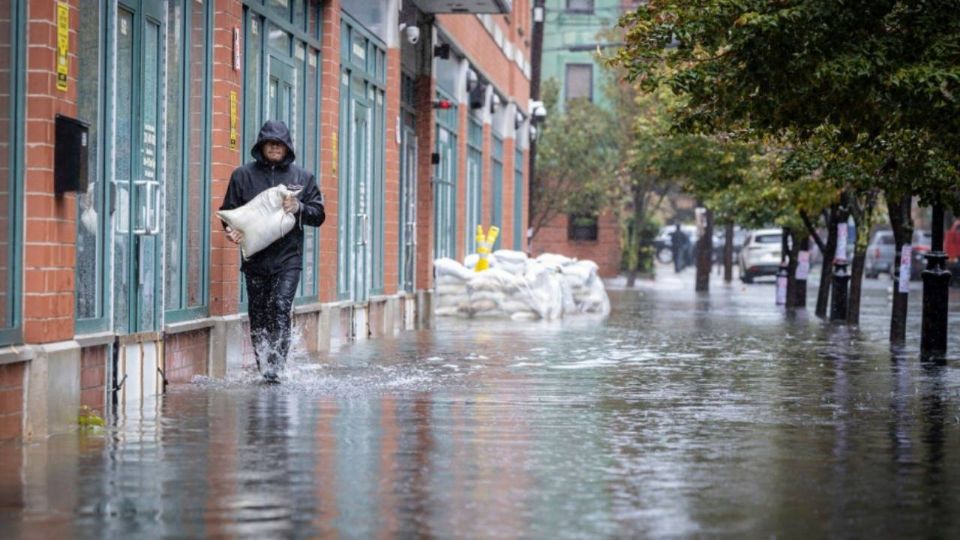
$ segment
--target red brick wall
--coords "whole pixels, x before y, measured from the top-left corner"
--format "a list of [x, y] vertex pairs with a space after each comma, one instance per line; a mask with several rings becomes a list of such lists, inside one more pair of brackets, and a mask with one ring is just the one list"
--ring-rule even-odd
[[25, 363], [21, 362], [12, 364], [0, 365], [0, 441], [15, 439], [22, 437], [23, 421], [23, 394]]
[[615, 277], [619, 274], [620, 262], [619, 228], [616, 216], [609, 212], [605, 212], [598, 220], [598, 239], [594, 241], [574, 241], [568, 240], [568, 216], [562, 215], [557, 217], [539, 231], [534, 240], [532, 248], [534, 257], [543, 253], [555, 253], [578, 259], [588, 259], [594, 261], [599, 267], [600, 276], [606, 278]]
[[74, 333], [74, 281], [76, 222], [76, 200], [72, 194], [59, 197], [54, 196], [54, 121], [57, 113], [76, 117], [76, 75], [78, 70], [76, 28], [78, 19], [76, 0], [71, 3], [71, 19], [68, 91], [56, 90], [56, 52], [57, 42], [55, 2], [30, 2], [28, 12], [27, 53], [26, 139], [25, 144], [25, 219], [24, 298], [24, 340], [29, 343], [45, 343], [70, 339]]
[[320, 301], [329, 302], [336, 299], [337, 270], [337, 237], [339, 186], [339, 153], [338, 149], [340, 76], [340, 0], [331, 0], [323, 6], [321, 98], [321, 149], [320, 154], [321, 160], [318, 180], [325, 199], [326, 223], [321, 229], [319, 274], [318, 281]]
[[[506, 58], [494, 39], [475, 15], [442, 14], [437, 16], [437, 22], [478, 69], [500, 90], [525, 105], [529, 98], [529, 81], [514, 61]], [[523, 48], [525, 58], [529, 61], [530, 57], [529, 47], [525, 43], [526, 38], [519, 36], [517, 23], [506, 24], [506, 16], [493, 16], [495, 23], [508, 30], [504, 32], [506, 39]], [[523, 8], [518, 1], [514, 8], [514, 14]], [[526, 21], [524, 31], [529, 36], [529, 21]]]
[[105, 345], [81, 349], [81, 405], [86, 406], [102, 415], [105, 410], [105, 390], [106, 384], [108, 355], [109, 347]]
[[203, 375], [207, 373], [207, 360], [209, 353], [209, 332], [207, 328], [194, 331], [180, 333], [166, 336], [164, 347], [164, 372], [166, 380], [170, 383], [187, 383], [196, 375]]
[[[432, 286], [434, 233], [434, 191], [432, 179], [434, 167], [431, 163], [431, 157], [435, 149], [435, 119], [433, 114], [422, 114], [417, 117], [416, 131], [418, 144], [417, 215], [417, 237], [418, 247], [416, 257], [416, 274], [415, 288], [419, 290], [426, 289]], [[427, 76], [420, 76], [416, 82], [416, 111], [432, 111], [432, 101], [435, 94], [435, 80]]]
[[241, 73], [233, 70], [233, 28], [242, 29], [242, 4], [236, 0], [216, 0], [214, 11], [213, 94], [216, 98], [212, 100], [211, 163], [212, 179], [211, 183], [210, 294], [210, 315], [221, 315], [235, 313], [238, 307], [240, 278], [239, 267], [240, 255], [237, 247], [225, 239], [222, 225], [216, 215], [225, 194], [232, 171], [242, 163], [245, 152], [239, 146], [235, 149], [230, 149], [230, 91], [236, 91], [238, 98], [238, 129], [242, 131], [243, 121], [243, 97], [241, 85]]
[[386, 129], [385, 140], [385, 191], [384, 224], [384, 294], [395, 294], [398, 288], [399, 270], [399, 218], [400, 196], [400, 163], [399, 146], [397, 142], [397, 119], [400, 112], [400, 101], [402, 84], [401, 77], [401, 60], [399, 48], [389, 48], [387, 52], [387, 74], [385, 124]]

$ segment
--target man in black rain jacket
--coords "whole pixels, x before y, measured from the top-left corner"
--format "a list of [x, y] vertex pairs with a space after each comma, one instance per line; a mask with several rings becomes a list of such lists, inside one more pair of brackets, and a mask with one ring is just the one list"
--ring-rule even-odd
[[[319, 227], [325, 220], [324, 203], [314, 175], [294, 164], [295, 154], [289, 129], [283, 122], [270, 120], [263, 125], [250, 154], [256, 160], [238, 168], [232, 173], [221, 210], [233, 209], [244, 205], [266, 189], [283, 184], [292, 190], [299, 189], [299, 193], [284, 200], [283, 207], [285, 211], [296, 216], [298, 225], [271, 245], [242, 262], [241, 269], [245, 276], [251, 337], [258, 367], [267, 382], [279, 382], [279, 374], [284, 367], [291, 335], [293, 301], [302, 271], [304, 225]], [[242, 233], [224, 225], [227, 237], [233, 244], [242, 241]]]

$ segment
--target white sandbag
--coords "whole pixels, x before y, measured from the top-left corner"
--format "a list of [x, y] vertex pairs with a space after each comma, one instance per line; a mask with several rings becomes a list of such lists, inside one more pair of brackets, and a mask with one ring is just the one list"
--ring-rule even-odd
[[527, 311], [521, 312], [514, 312], [510, 314], [510, 319], [517, 321], [534, 321], [540, 318], [535, 312]]
[[546, 265], [551, 266], [563, 267], [575, 261], [576, 260], [562, 255], [550, 253], [543, 253], [536, 258], [537, 261]]
[[466, 282], [461, 282], [457, 283], [450, 283], [438, 284], [435, 290], [438, 296], [442, 296], [461, 295], [465, 297], [467, 296]]
[[513, 289], [517, 289], [516, 276], [498, 268], [491, 268], [480, 272], [475, 272], [467, 282], [467, 289], [471, 294], [475, 291], [480, 290], [493, 290], [500, 291]]
[[592, 261], [585, 260], [583, 261], [577, 261], [566, 265], [562, 268], [562, 272], [567, 282], [573, 287], [584, 287], [590, 284], [597, 278], [598, 268], [597, 264]]
[[496, 266], [501, 269], [506, 271], [511, 274], [520, 275], [525, 272], [528, 258], [524, 252], [502, 249], [494, 252], [493, 255], [496, 260]]
[[290, 190], [284, 185], [279, 185], [263, 191], [244, 205], [238, 208], [218, 211], [217, 216], [233, 229], [241, 232], [243, 236], [240, 246], [243, 257], [247, 259], [265, 248], [291, 231], [297, 222], [297, 216], [283, 211], [283, 200], [288, 196], [298, 194], [300, 190]]
[[438, 281], [442, 278], [452, 277], [462, 281], [469, 279], [474, 273], [453, 259], [445, 258], [439, 258], [434, 261], [434, 268]]

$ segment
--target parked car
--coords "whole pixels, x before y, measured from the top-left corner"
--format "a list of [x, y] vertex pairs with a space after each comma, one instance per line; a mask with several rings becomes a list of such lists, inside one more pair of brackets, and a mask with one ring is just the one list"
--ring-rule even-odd
[[895, 250], [896, 250], [894, 234], [891, 230], [879, 230], [874, 233], [873, 237], [867, 248], [865, 263], [864, 273], [867, 278], [876, 279], [880, 273], [891, 273], [894, 267]]
[[781, 263], [781, 253], [782, 229], [774, 228], [751, 231], [746, 237], [738, 259], [740, 272], [740, 279], [745, 283], [752, 283], [756, 277], [765, 276], [775, 276]]

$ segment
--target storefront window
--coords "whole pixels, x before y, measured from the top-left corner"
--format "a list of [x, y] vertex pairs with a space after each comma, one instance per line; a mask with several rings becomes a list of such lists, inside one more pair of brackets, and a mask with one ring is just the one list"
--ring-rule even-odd
[[208, 67], [208, 23], [210, 2], [183, 0], [169, 3], [167, 68], [168, 80], [167, 106], [166, 247], [165, 281], [167, 320], [172, 321], [203, 315], [207, 304], [207, 258], [208, 230], [207, 185], [208, 170], [207, 139], [209, 110], [207, 102], [210, 91]]
[[[104, 248], [103, 206], [105, 186], [102, 171], [102, 120], [103, 56], [101, 27], [101, 0], [81, 0], [79, 12], [79, 26], [86, 31], [78, 33], [78, 67], [77, 82], [78, 117], [89, 125], [88, 184], [87, 191], [77, 194], [76, 297], [76, 316], [79, 321], [101, 319], [104, 315], [104, 291], [103, 284], [104, 262], [103, 254]], [[77, 334], [85, 330], [78, 327]]]

